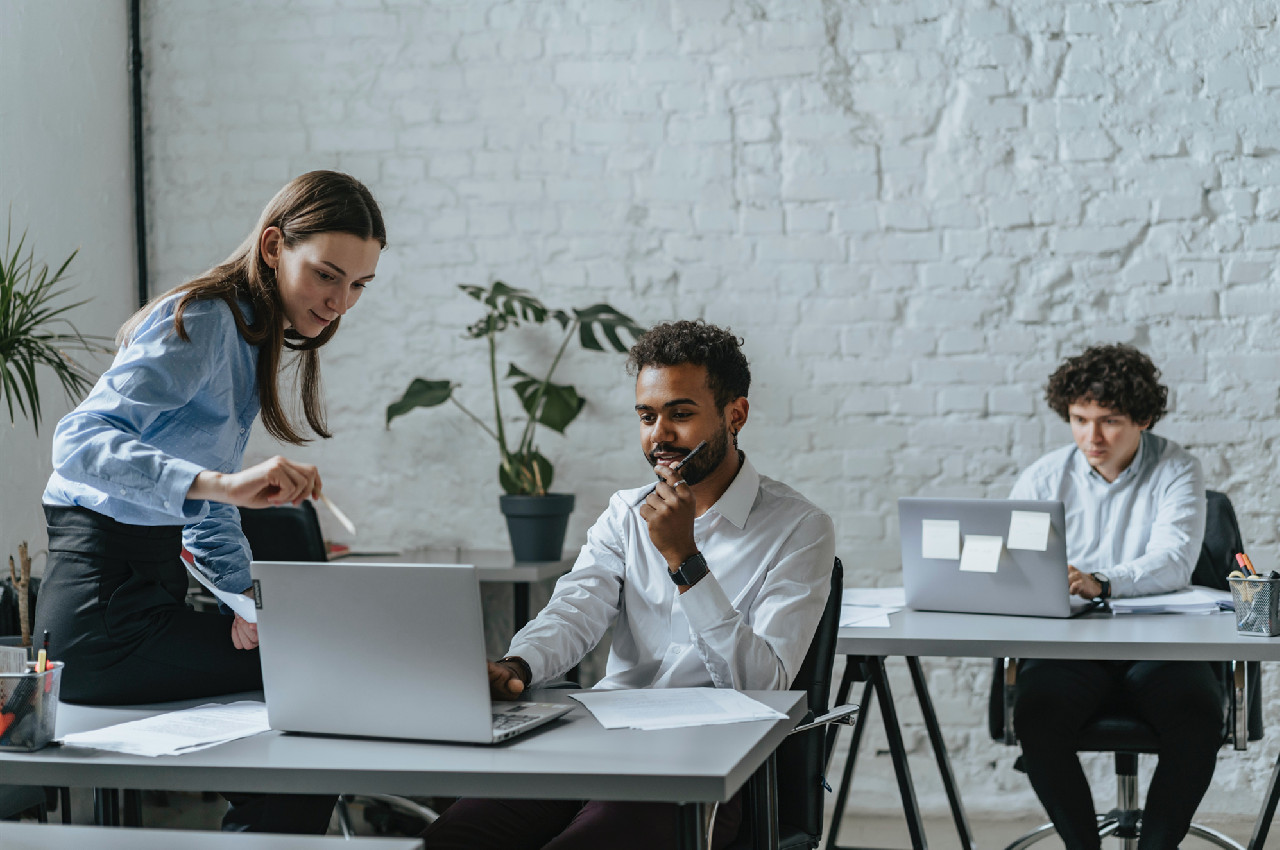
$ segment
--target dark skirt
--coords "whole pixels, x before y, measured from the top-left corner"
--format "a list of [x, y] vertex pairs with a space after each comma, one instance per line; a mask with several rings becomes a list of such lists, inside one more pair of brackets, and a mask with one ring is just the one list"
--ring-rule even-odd
[[234, 649], [230, 633], [232, 616], [218, 612], [197, 612], [185, 603], [188, 577], [181, 559], [181, 526], [148, 527], [124, 524], [85, 508], [44, 506], [49, 538], [49, 555], [37, 602], [35, 636], [49, 633], [50, 658], [65, 662], [60, 698], [69, 702], [96, 705], [140, 704], [206, 697], [262, 688], [259, 652]]

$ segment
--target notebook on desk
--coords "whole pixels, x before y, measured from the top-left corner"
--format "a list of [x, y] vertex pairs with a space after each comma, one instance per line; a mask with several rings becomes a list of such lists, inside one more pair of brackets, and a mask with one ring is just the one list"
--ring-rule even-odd
[[[1033, 501], [931, 498], [899, 498], [899, 518], [905, 603], [914, 610], [1052, 617], [1066, 618], [1096, 608], [1098, 604], [1069, 594], [1065, 536], [1065, 511], [1061, 501]], [[975, 547], [989, 545], [985, 559]]]
[[571, 711], [570, 705], [526, 702], [490, 702], [478, 580], [473, 565], [445, 564], [413, 565], [254, 561], [251, 569], [258, 607], [258, 629], [268, 721], [272, 729], [291, 732], [496, 744]]

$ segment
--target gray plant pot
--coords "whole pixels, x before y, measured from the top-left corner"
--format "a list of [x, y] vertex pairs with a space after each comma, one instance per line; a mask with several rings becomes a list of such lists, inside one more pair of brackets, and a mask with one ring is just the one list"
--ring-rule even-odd
[[564, 539], [569, 515], [573, 510], [575, 501], [574, 494], [549, 493], [543, 496], [513, 495], [500, 495], [500, 507], [506, 518], [515, 561], [555, 561], [561, 559]]

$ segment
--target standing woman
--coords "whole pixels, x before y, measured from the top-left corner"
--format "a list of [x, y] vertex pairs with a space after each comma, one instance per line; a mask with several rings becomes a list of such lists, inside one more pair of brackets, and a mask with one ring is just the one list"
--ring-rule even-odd
[[48, 630], [51, 656], [65, 662], [60, 696], [66, 701], [100, 705], [160, 702], [259, 689], [262, 684], [255, 625], [221, 612], [196, 612], [186, 605], [187, 575], [179, 556], [183, 546], [194, 556], [195, 566], [221, 590], [251, 593], [249, 546], [241, 530], [238, 508], [298, 503], [321, 493], [321, 479], [315, 467], [276, 457], [242, 471], [242, 456], [256, 415], [278, 440], [296, 445], [308, 442], [286, 413], [279, 386], [283, 348], [298, 352], [289, 358], [307, 425], [318, 435], [329, 438], [321, 399], [317, 349], [329, 341], [374, 274], [386, 237], [382, 214], [367, 187], [345, 174], [316, 170], [292, 180], [268, 203], [251, 235], [226, 261], [142, 307], [119, 331], [116, 359], [82, 403], [58, 423], [53, 444], [54, 470], [43, 497], [49, 536], [49, 558], [37, 605], [36, 634]]

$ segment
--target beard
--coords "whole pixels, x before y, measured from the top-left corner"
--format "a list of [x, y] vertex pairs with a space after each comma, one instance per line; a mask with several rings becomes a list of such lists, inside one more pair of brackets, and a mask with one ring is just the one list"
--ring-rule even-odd
[[[677, 471], [688, 486], [695, 485], [708, 477], [724, 462], [730, 448], [729, 432], [727, 426], [707, 440], [707, 445], [700, 453]], [[651, 467], [658, 466], [657, 453], [679, 452], [686, 457], [693, 447], [681, 447], [666, 443], [654, 444], [650, 453], [644, 454]]]

